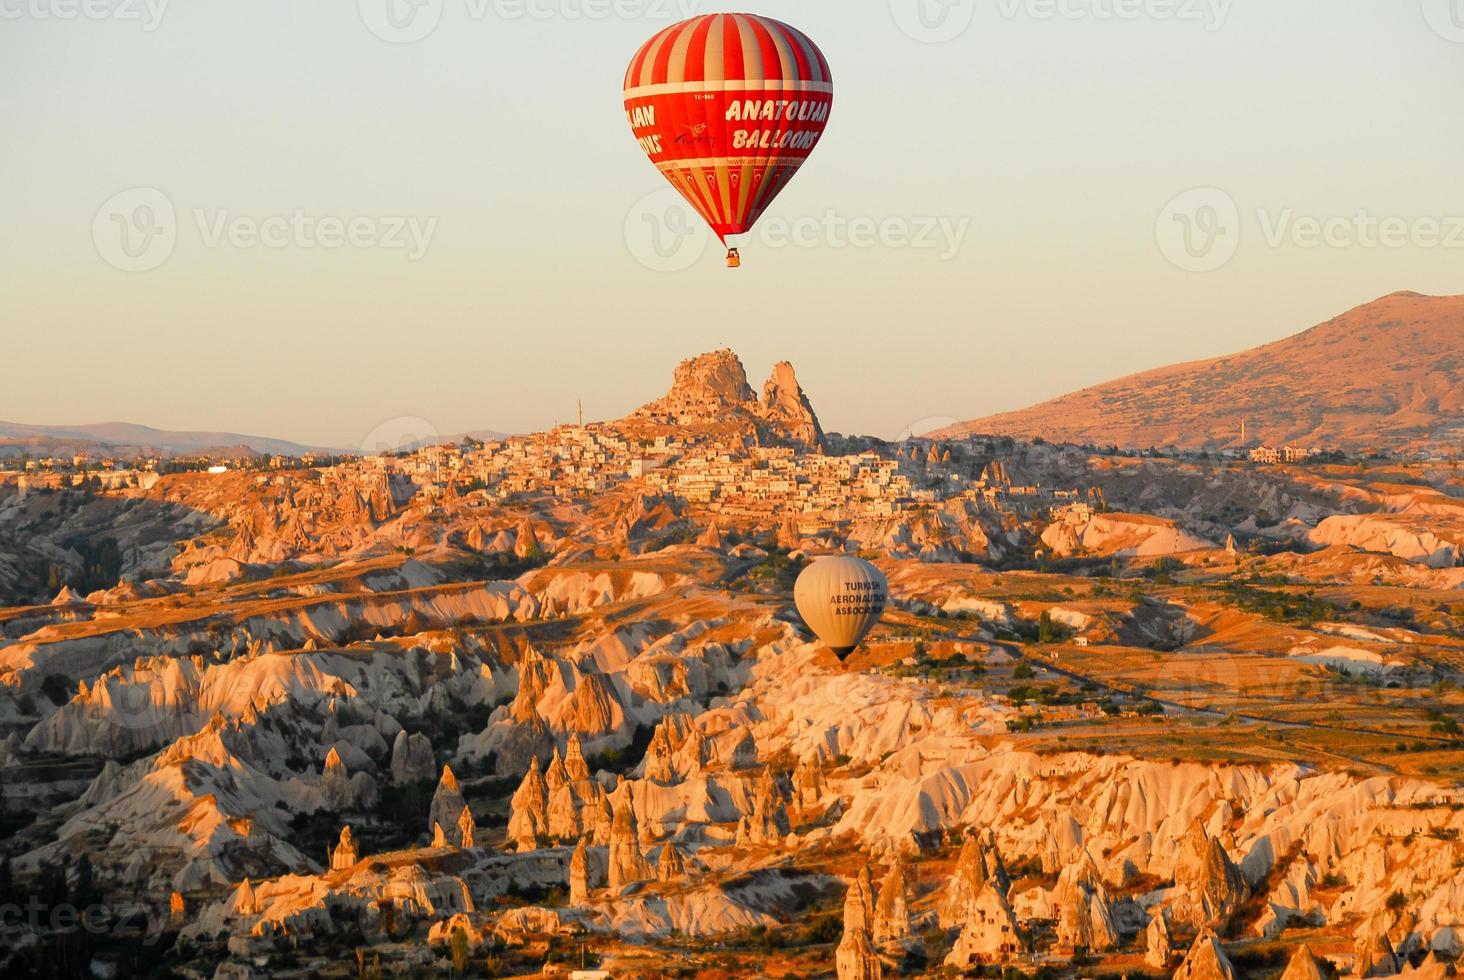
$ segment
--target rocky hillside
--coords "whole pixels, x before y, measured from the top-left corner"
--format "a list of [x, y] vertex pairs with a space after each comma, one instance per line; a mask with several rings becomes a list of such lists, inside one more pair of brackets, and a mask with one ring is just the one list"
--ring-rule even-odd
[[687, 430], [721, 429], [755, 437], [759, 443], [786, 443], [805, 448], [823, 447], [824, 433], [810, 402], [799, 383], [792, 365], [783, 361], [774, 367], [760, 400], [749, 385], [744, 367], [735, 352], [723, 349], [686, 360], [677, 367], [672, 388], [667, 395], [640, 408], [624, 421], [633, 427], [666, 426], [668, 433], [679, 434]]
[[1296, 336], [1247, 352], [1213, 360], [1162, 368], [1094, 387], [1034, 407], [961, 424], [952, 433], [996, 433], [1069, 442], [1140, 448], [1153, 446], [1216, 447], [1239, 445], [1242, 420], [1246, 421], [1248, 442], [1352, 449], [1409, 447], [1456, 439], [1464, 424], [1464, 296], [1434, 297], [1405, 292], [1389, 295]]

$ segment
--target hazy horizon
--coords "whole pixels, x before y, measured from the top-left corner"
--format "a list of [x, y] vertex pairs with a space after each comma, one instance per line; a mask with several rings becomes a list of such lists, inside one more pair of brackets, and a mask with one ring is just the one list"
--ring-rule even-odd
[[[5, 7], [0, 118], [14, 142], [0, 164], [12, 226], [0, 249], [9, 280], [1, 302], [10, 363], [0, 420], [49, 426], [121, 421], [172, 430], [223, 431], [349, 448], [389, 419], [425, 418], [437, 432], [540, 430], [572, 419], [582, 398], [587, 419], [614, 419], [665, 390], [679, 360], [726, 345], [739, 353], [756, 387], [776, 361], [790, 360], [828, 430], [892, 436], [919, 419], [972, 419], [1157, 366], [1227, 354], [1283, 338], [1391, 292], [1464, 293], [1452, 221], [1464, 213], [1455, 173], [1464, 133], [1445, 124], [1464, 73], [1464, 27], [1448, 19], [1448, 0], [1366, 5], [1142, 2], [1131, 20], [1103, 0], [1001, 0], [928, 5], [923, 23], [910, 0], [853, 8], [826, 0], [770, 0], [753, 8], [804, 29], [828, 54], [837, 90], [829, 133], [809, 164], [767, 215], [734, 274], [693, 235], [670, 253], [647, 252], [669, 193], [632, 141], [619, 101], [624, 66], [643, 39], [687, 14], [743, 8], [743, 4], [574, 0], [425, 0], [435, 30], [408, 44], [371, 0], [329, 10], [269, 0], [241, 10], [101, 3], [116, 16], [62, 20], [53, 0]], [[116, 216], [162, 202], [172, 211], [170, 253], [133, 260], [110, 239]], [[361, 226], [363, 244], [311, 245], [322, 222]], [[877, 230], [867, 247], [849, 223]]]

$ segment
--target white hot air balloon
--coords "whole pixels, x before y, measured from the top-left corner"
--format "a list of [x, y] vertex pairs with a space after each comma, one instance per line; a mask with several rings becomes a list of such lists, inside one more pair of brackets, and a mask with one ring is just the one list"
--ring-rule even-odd
[[883, 616], [889, 590], [885, 577], [873, 564], [856, 557], [821, 557], [803, 570], [796, 583], [794, 593], [796, 606], [805, 623], [842, 661], [848, 658]]

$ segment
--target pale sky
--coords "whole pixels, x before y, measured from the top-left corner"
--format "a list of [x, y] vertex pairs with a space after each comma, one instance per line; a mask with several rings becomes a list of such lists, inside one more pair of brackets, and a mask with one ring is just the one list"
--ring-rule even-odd
[[[145, 0], [0, 0], [0, 211], [7, 224], [0, 242], [0, 420], [58, 424], [121, 420], [177, 429], [225, 429], [347, 447], [396, 416], [422, 417], [444, 434], [482, 427], [525, 432], [571, 420], [580, 397], [590, 418], [613, 418], [662, 393], [681, 358], [726, 345], [740, 353], [757, 388], [776, 360], [792, 360], [827, 429], [892, 436], [919, 419], [980, 417], [1152, 366], [1241, 350], [1282, 337], [1396, 289], [1464, 294], [1464, 225], [1448, 219], [1464, 216], [1464, 9], [1454, 0], [772, 0], [752, 5], [684, 0], [417, 0], [257, 0], [230, 4]], [[744, 249], [745, 268], [728, 272], [716, 245], [655, 253], [646, 221], [665, 215], [664, 183], [633, 142], [619, 101], [624, 68], [643, 39], [687, 14], [747, 9], [792, 23], [821, 45], [835, 73], [835, 106], [827, 136]], [[848, 225], [881, 235], [851, 245]]]

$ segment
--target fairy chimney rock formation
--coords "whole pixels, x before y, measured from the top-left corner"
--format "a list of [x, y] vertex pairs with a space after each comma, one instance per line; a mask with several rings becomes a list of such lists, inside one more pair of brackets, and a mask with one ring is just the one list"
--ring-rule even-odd
[[846, 892], [843, 919], [843, 934], [836, 951], [836, 966], [838, 980], [881, 980], [882, 967], [872, 941], [871, 928], [873, 901], [869, 870], [866, 864], [859, 871]]
[[1203, 931], [1196, 939], [1178, 970], [1174, 973], [1174, 980], [1235, 980], [1235, 971], [1222, 946], [1211, 931]]
[[465, 849], [475, 848], [476, 824], [469, 807], [463, 806], [457, 827], [458, 831], [458, 846]]
[[410, 735], [404, 730], [398, 732], [393, 744], [390, 768], [392, 782], [399, 785], [430, 780], [436, 773], [435, 759], [430, 741], [426, 736], [419, 733]]
[[883, 879], [879, 888], [871, 931], [872, 942], [879, 948], [897, 954], [902, 953], [904, 944], [912, 937], [906, 869], [902, 861], [896, 860]]
[[564, 766], [566, 772], [572, 782], [579, 783], [591, 779], [591, 774], [583, 754], [581, 740], [577, 734], [571, 734], [566, 747]]
[[966, 919], [966, 909], [992, 882], [1005, 898], [1010, 888], [1010, 880], [993, 840], [987, 835], [968, 834], [962, 846], [953, 877], [938, 911], [938, 921], [945, 928], [960, 926]]
[[534, 757], [523, 780], [510, 801], [510, 815], [507, 832], [509, 839], [521, 851], [537, 849], [541, 838], [548, 835], [548, 789], [546, 780], [541, 773], [539, 759]]
[[326, 756], [322, 775], [322, 790], [328, 804], [337, 811], [349, 810], [354, 805], [354, 794], [350, 775], [336, 748], [332, 747]]
[[639, 829], [628, 784], [623, 799], [614, 805], [612, 827], [610, 832], [608, 881], [610, 890], [616, 894], [630, 884], [652, 880], [655, 876], [640, 847]]
[[817, 758], [811, 757], [801, 760], [795, 769], [793, 780], [794, 788], [794, 802], [798, 808], [806, 810], [817, 807], [829, 789], [822, 764]]
[[1203, 930], [1224, 925], [1249, 896], [1249, 888], [1239, 869], [1231, 860], [1219, 840], [1209, 837], [1200, 823], [1196, 821], [1181, 843], [1180, 857], [1175, 870], [1175, 879], [1179, 898], [1171, 909], [1175, 918], [1197, 929]]
[[983, 963], [999, 964], [1012, 961], [1024, 953], [1024, 943], [1014, 912], [999, 884], [994, 879], [988, 881], [974, 898], [966, 903], [962, 920], [958, 923], [961, 930], [955, 946], [944, 962], [962, 971]]
[[337, 844], [330, 854], [330, 867], [332, 871], [347, 869], [352, 867], [358, 862], [358, 854], [353, 840], [350, 825], [345, 825], [341, 830]]
[[569, 904], [576, 906], [587, 904], [591, 888], [587, 839], [582, 837], [577, 844], [570, 861], [569, 874]]
[[1285, 970], [1278, 980], [1326, 980], [1328, 973], [1307, 944], [1302, 944], [1291, 957]]
[[1157, 970], [1165, 969], [1173, 955], [1172, 939], [1163, 910], [1161, 909], [1156, 912], [1145, 932], [1145, 961], [1147, 965]]
[[467, 810], [467, 805], [459, 784], [450, 766], [444, 765], [439, 783], [432, 800], [429, 812], [429, 826], [439, 827], [445, 836], [448, 844], [452, 846], [462, 846], [461, 835], [462, 814]]
[[1119, 938], [1108, 896], [1096, 864], [1085, 848], [1076, 853], [1074, 862], [1062, 871], [1051, 899], [1058, 910], [1056, 941], [1059, 948], [1104, 951], [1116, 948]]

